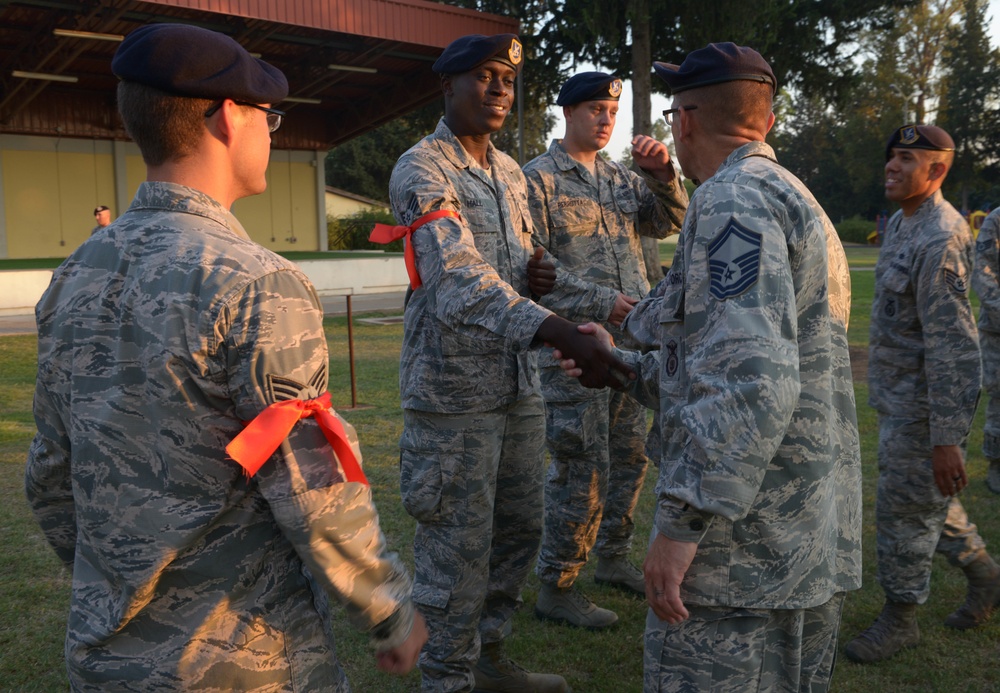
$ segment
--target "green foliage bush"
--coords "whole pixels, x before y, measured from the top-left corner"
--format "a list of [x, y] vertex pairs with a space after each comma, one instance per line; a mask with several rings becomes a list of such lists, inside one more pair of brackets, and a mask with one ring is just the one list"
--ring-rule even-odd
[[383, 210], [363, 210], [354, 214], [343, 217], [327, 217], [328, 246], [329, 250], [383, 250], [389, 252], [403, 252], [403, 241], [399, 240], [387, 245], [381, 245], [370, 242], [368, 238], [376, 223], [396, 224], [395, 219], [389, 211]]
[[867, 236], [876, 229], [876, 222], [865, 219], [858, 215], [855, 215], [840, 222], [835, 225], [838, 235], [842, 242], [847, 243], [851, 243], [868, 244]]

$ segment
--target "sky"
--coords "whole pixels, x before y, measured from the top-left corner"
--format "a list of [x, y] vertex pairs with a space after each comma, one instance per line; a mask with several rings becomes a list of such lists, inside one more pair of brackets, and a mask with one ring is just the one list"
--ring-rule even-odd
[[[623, 150], [630, 146], [632, 127], [632, 99], [631, 82], [627, 79], [623, 84], [623, 91], [620, 98], [618, 118], [614, 132], [605, 150], [613, 160], [621, 160]], [[1000, 46], [1000, 0], [989, 0], [987, 13], [987, 17], [991, 19], [989, 30], [992, 45], [996, 47]], [[661, 111], [670, 107], [670, 98], [655, 92], [652, 96], [652, 115], [654, 119], [661, 118]], [[556, 115], [556, 126], [549, 139], [563, 137], [564, 125], [561, 110], [554, 107], [553, 111]], [[590, 65], [580, 64], [578, 71], [598, 69]]]

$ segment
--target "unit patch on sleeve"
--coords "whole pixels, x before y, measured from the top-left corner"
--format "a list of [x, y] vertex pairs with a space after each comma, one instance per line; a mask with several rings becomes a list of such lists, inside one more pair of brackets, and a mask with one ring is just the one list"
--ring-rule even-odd
[[721, 300], [740, 295], [756, 283], [759, 271], [762, 241], [762, 235], [743, 227], [732, 217], [718, 236], [708, 244], [708, 259], [710, 275], [710, 293], [716, 298]]

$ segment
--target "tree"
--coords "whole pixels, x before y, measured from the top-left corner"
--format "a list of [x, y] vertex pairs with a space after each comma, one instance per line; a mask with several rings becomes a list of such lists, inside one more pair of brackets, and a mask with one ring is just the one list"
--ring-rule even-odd
[[965, 210], [986, 204], [995, 205], [1000, 203], [1000, 165], [996, 159], [1000, 148], [1000, 51], [991, 48], [985, 29], [987, 25], [985, 0], [963, 0], [961, 9], [962, 23], [951, 28], [944, 46], [942, 64], [944, 75], [938, 123], [951, 134], [956, 143], [955, 161], [946, 183], [946, 193], [953, 195]]

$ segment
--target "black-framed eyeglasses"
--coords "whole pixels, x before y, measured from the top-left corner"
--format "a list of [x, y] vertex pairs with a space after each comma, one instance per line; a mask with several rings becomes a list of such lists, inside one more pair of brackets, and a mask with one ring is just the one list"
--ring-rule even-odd
[[689, 105], [685, 106], [667, 109], [662, 112], [663, 116], [665, 119], [668, 125], [672, 126], [673, 120], [673, 115], [678, 112], [682, 110], [687, 111], [697, 109], [697, 105]]
[[[274, 132], [280, 127], [283, 117], [287, 114], [283, 111], [265, 107], [255, 104], [241, 101], [233, 100], [237, 105], [249, 107], [265, 112], [267, 125], [270, 133]], [[213, 105], [205, 112], [204, 117], [208, 118], [215, 114], [222, 106], [225, 100], [222, 100]]]

